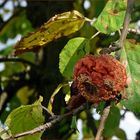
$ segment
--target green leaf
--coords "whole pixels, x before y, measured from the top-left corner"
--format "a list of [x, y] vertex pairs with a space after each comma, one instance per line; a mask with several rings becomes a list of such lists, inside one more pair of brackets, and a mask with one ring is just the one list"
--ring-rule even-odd
[[114, 134], [116, 130], [116, 128], [120, 127], [119, 126], [120, 118], [120, 110], [114, 105], [112, 105], [111, 108], [109, 115], [106, 121], [103, 134], [104, 134], [104, 136], [108, 137], [112, 137]]
[[103, 112], [104, 108], [106, 103], [103, 101], [101, 102], [100, 102], [96, 109], [96, 112], [100, 114]]
[[72, 119], [71, 125], [71, 129], [76, 129], [77, 131], [77, 120], [76, 116], [73, 116]]
[[15, 54], [18, 54], [29, 51], [33, 51], [37, 50], [41, 48], [48, 43], [57, 39], [64, 36], [67, 36], [79, 30], [83, 25], [85, 21], [86, 20], [84, 16], [82, 15], [77, 11], [74, 10], [70, 12], [66, 12], [61, 14], [56, 15], [53, 17], [47, 22], [39, 28], [36, 32], [30, 33], [26, 36], [22, 38], [20, 42], [19, 41], [15, 47]]
[[1, 50], [0, 51], [0, 56], [9, 56], [7, 55], [12, 54], [13, 48], [11, 45], [9, 46], [8, 46], [5, 48]]
[[73, 68], [75, 64], [80, 58], [89, 53], [90, 49], [89, 42], [89, 40], [82, 37], [76, 37], [78, 38], [74, 38], [68, 41], [68, 42], [65, 46], [60, 54], [59, 67], [61, 73], [65, 76], [69, 78], [71, 78], [73, 74]]
[[[24, 63], [19, 61], [20, 62], [16, 62], [8, 61], [7, 62], [3, 62], [3, 63], [5, 66], [5, 68], [1, 71], [0, 72], [0, 76], [3, 77], [7, 77], [12, 75], [16, 73], [19, 73], [25, 71], [27, 64]], [[29, 52], [24, 54], [23, 54], [18, 57], [25, 60], [26, 60], [33, 63], [35, 62], [35, 54], [31, 52]], [[9, 53], [7, 52], [4, 53], [7, 53], [6, 55]], [[2, 54], [3, 57], [5, 54]], [[0, 53], [1, 55], [1, 50]], [[4, 52], [4, 49], [3, 51]]]
[[119, 140], [127, 140], [127, 137], [125, 131], [120, 128], [117, 128], [115, 131], [115, 135], [118, 139], [119, 137]]
[[[21, 105], [20, 101], [19, 100], [16, 95], [13, 95], [9, 102], [10, 107], [8, 112], [6, 109], [2, 112], [0, 114], [0, 119], [2, 123], [4, 123], [8, 116], [11, 111], [12, 113], [12, 109], [13, 110]], [[10, 111], [10, 112], [9, 113], [9, 111]]]
[[19, 15], [13, 17], [12, 19], [8, 21], [6, 25], [1, 29], [0, 34], [0, 42], [1, 40], [4, 44], [6, 42], [8, 38], [13, 38], [17, 36], [17, 34], [21, 34], [23, 35], [28, 34], [26, 33], [33, 30], [31, 26], [31, 24], [27, 18], [26, 15], [25, 11], [21, 12]]
[[140, 120], [140, 111], [135, 113], [134, 112], [135, 117]]
[[127, 81], [128, 87], [125, 92], [126, 92], [128, 96], [128, 100], [122, 101], [122, 104], [128, 109], [135, 112], [139, 112], [140, 108], [140, 59], [139, 55], [140, 49], [140, 44], [138, 43], [134, 40], [127, 40], [125, 43], [125, 45], [122, 51], [121, 58], [121, 62], [125, 65], [127, 72]]
[[123, 24], [126, 8], [126, 0], [109, 0], [106, 5], [105, 7], [97, 19], [93, 24], [94, 27], [99, 31], [106, 34], [109, 34], [118, 30]]
[[11, 76], [12, 74], [21, 72], [25, 71], [25, 67], [22, 63], [10, 62], [5, 62], [5, 64], [4, 62], [5, 66], [4, 70], [0, 72], [0, 76], [5, 77]]
[[[41, 96], [40, 99], [33, 104], [31, 105], [27, 105], [19, 107], [12, 111], [8, 117], [7, 116], [6, 122], [5, 122], [7, 126], [8, 126], [10, 130], [12, 135], [23, 132], [28, 131], [43, 124], [44, 122], [44, 118], [42, 114], [42, 110], [41, 105], [42, 100], [43, 100]], [[22, 137], [17, 139], [18, 140], [40, 140], [40, 138], [42, 134], [42, 132], [39, 133], [27, 136]]]

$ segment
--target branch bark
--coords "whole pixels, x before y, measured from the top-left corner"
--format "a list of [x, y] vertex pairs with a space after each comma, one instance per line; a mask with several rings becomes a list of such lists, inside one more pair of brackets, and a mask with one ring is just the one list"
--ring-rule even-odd
[[122, 32], [120, 38], [120, 46], [123, 47], [124, 39], [125, 41], [128, 31], [128, 27], [131, 19], [131, 15], [133, 8], [134, 0], [128, 0], [127, 3], [127, 7], [124, 21], [123, 26]]
[[18, 62], [30, 65], [30, 66], [38, 68], [37, 67], [37, 65], [36, 65], [31, 62], [21, 58], [8, 58], [4, 57], [6, 58], [0, 58], [0, 63], [5, 62]]
[[[133, 5], [135, 0], [127, 0], [127, 7], [124, 20], [123, 27], [120, 38], [119, 43], [120, 47], [123, 48], [124, 44], [124, 42], [126, 38], [128, 32], [128, 28], [131, 18], [131, 14], [133, 9]], [[116, 52], [116, 55], [117, 59], [120, 59], [121, 50], [120, 50]]]
[[102, 134], [106, 120], [109, 114], [110, 110], [110, 106], [107, 106], [103, 111], [103, 113], [101, 117], [100, 123], [98, 129], [95, 139], [96, 140], [100, 140], [102, 136]]
[[53, 117], [55, 118], [49, 122], [48, 122], [33, 129], [29, 131], [26, 131], [22, 133], [20, 133], [13, 135], [10, 137], [4, 140], [13, 140], [17, 138], [29, 135], [32, 135], [37, 133], [42, 132], [45, 130], [50, 128], [54, 126], [53, 125], [57, 123], [58, 122], [59, 122], [65, 118], [70, 117], [70, 116], [78, 114], [80, 112], [86, 108], [86, 103], [84, 103], [84, 104], [77, 108], [63, 115]]

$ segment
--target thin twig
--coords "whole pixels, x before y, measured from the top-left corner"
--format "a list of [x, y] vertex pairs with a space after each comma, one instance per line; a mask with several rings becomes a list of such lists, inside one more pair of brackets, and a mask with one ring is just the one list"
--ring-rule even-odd
[[1, 111], [4, 104], [8, 96], [6, 92], [2, 92], [4, 93], [1, 93], [0, 98], [0, 111]]
[[37, 127], [31, 130], [23, 132], [24, 133], [19, 133], [12, 136], [4, 140], [13, 140], [17, 138], [29, 135], [32, 135], [37, 133], [42, 132], [47, 129], [51, 128], [52, 126], [58, 122], [59, 122], [64, 119], [64, 118], [69, 117], [73, 115], [77, 114], [86, 108], [86, 104], [84, 104], [79, 107], [63, 115], [60, 115], [56, 117], [51, 121]]
[[41, 105], [42, 108], [47, 112], [49, 112], [47, 113], [51, 115], [51, 117], [56, 116], [52, 113], [54, 112], [51, 112], [45, 107]]
[[123, 26], [122, 32], [120, 38], [120, 46], [123, 47], [124, 40], [125, 40], [127, 35], [128, 29], [129, 24], [131, 19], [131, 12], [132, 14], [134, 0], [128, 0], [127, 3], [127, 7], [124, 21]]
[[100, 123], [98, 129], [95, 139], [96, 140], [100, 140], [102, 136], [102, 134], [106, 120], [109, 114], [110, 110], [110, 106], [107, 106], [103, 111], [103, 113], [101, 117]]
[[24, 59], [20, 58], [8, 58], [4, 57], [6, 58], [0, 58], [0, 63], [5, 62], [18, 62], [22, 63], [27, 64], [33, 67], [37, 67], [38, 66], [33, 63]]
[[99, 31], [93, 35], [90, 39], [91, 39], [95, 38], [99, 33], [100, 35], [100, 31]]

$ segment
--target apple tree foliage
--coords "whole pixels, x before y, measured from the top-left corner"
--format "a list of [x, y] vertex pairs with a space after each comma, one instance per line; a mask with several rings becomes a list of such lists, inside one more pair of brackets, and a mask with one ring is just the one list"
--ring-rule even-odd
[[[1, 139], [5, 139], [15, 134], [31, 130], [49, 121], [50, 117], [49, 113], [45, 111], [42, 107], [43, 106], [56, 115], [61, 115], [65, 113], [68, 101], [70, 97], [70, 83], [73, 79], [73, 67], [78, 60], [87, 54], [99, 54], [99, 51], [103, 48], [109, 48], [110, 44], [118, 42], [120, 35], [120, 31], [122, 28], [126, 10], [127, 2], [126, 0], [104, 0], [98, 1], [88, 0], [54, 1], [34, 1], [26, 0], [24, 6], [23, 1], [17, 0], [11, 0], [12, 11], [5, 6], [10, 2], [6, 0], [0, 4], [2, 11], [0, 14], [0, 43], [5, 46], [2, 50], [0, 47], [0, 60], [2, 68], [0, 72], [0, 135]], [[103, 134], [104, 138], [111, 138], [115, 136], [123, 140], [127, 139], [125, 131], [118, 127], [121, 119], [126, 116], [120, 113], [121, 110], [130, 111], [135, 114], [138, 119], [140, 119], [140, 44], [140, 33], [135, 30], [139, 28], [137, 24], [140, 14], [140, 2], [136, 0], [134, 4], [134, 9], [131, 16], [131, 21], [129, 25], [129, 31], [123, 47], [121, 50], [121, 55], [120, 62], [126, 67], [128, 87], [124, 91], [128, 98], [117, 104], [112, 104], [110, 113], [106, 122]], [[95, 107], [90, 107], [70, 119], [67, 118], [56, 124], [51, 128], [32, 135], [25, 136], [17, 139], [19, 140], [72, 139], [77, 139], [79, 135], [75, 124], [76, 124], [77, 119], [81, 119], [83, 124], [83, 138], [90, 138], [95, 137], [98, 128], [99, 120], [93, 117], [94, 115], [93, 110], [100, 114], [102, 113], [104, 102]], [[19, 36], [23, 37], [18, 41], [8, 41]], [[11, 14], [10, 18], [6, 15]], [[8, 19], [4, 19], [6, 16]]]

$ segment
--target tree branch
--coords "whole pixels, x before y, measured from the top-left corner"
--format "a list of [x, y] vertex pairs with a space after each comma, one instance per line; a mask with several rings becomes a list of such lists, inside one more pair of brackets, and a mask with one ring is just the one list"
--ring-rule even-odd
[[124, 40], [125, 40], [127, 35], [128, 29], [129, 24], [131, 19], [131, 12], [132, 14], [134, 0], [128, 0], [127, 3], [127, 7], [124, 21], [123, 26], [123, 27], [120, 39], [120, 46], [123, 47]]
[[110, 111], [110, 106], [107, 106], [103, 111], [103, 113], [101, 117], [100, 123], [98, 129], [95, 139], [96, 140], [100, 140], [101, 138], [104, 127], [105, 123]]
[[32, 67], [36, 67], [37, 69], [37, 65], [36, 65], [33, 63], [24, 59], [20, 58], [8, 58], [4, 57], [6, 58], [0, 58], [0, 63], [5, 62], [18, 62], [30, 65]]
[[37, 127], [29, 131], [24, 131], [26, 132], [16, 134], [6, 139], [7, 140], [13, 140], [17, 138], [29, 135], [32, 135], [43, 131], [50, 128], [55, 124], [58, 122], [59, 122], [65, 118], [70, 117], [70, 116], [78, 114], [80, 112], [86, 108], [86, 103], [84, 103], [84, 104], [77, 108], [63, 115], [57, 116], [51, 121]]
[[[119, 43], [120, 47], [123, 48], [124, 44], [124, 42], [126, 38], [128, 31], [128, 27], [131, 19], [131, 15], [133, 8], [134, 0], [127, 0], [127, 7], [124, 20], [123, 27], [120, 38]], [[120, 59], [120, 54], [121, 54], [119, 50], [118, 52], [116, 52], [117, 59]]]
[[96, 32], [90, 39], [92, 39], [96, 37], [96, 36], [100, 34], [100, 31]]
[[44, 109], [50, 116], [51, 114], [51, 118], [52, 117], [56, 116], [45, 107], [41, 105], [42, 109]]

